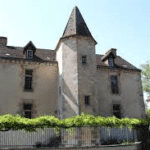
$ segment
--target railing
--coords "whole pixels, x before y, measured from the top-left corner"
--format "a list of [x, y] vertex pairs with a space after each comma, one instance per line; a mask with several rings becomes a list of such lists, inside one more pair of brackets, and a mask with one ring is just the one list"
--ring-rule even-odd
[[61, 128], [61, 132], [58, 136], [53, 128], [45, 128], [44, 130], [40, 129], [37, 129], [37, 132], [33, 132], [29, 133], [20, 130], [16, 131], [11, 130], [4, 132], [0, 131], [0, 147], [50, 147], [70, 147], [83, 146], [81, 147], [88, 146], [94, 146], [103, 145], [110, 140], [114, 139], [117, 141], [130, 140], [137, 141], [137, 137], [136, 130], [134, 130], [130, 131], [129, 128], [125, 128], [121, 129], [117, 128], [96, 127], [74, 127], [72, 132], [64, 128]]

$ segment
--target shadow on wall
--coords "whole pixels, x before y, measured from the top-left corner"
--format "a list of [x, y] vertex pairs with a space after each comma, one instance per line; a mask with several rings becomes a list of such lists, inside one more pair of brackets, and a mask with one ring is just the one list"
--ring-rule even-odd
[[66, 83], [66, 82], [61, 74], [61, 76], [58, 76], [61, 78], [63, 87], [63, 92], [61, 88], [61, 92], [59, 93], [59, 97], [61, 93], [62, 100], [63, 110], [64, 111], [63, 114], [63, 118], [73, 117], [71, 116], [75, 115], [79, 115], [78, 114], [79, 109], [78, 111], [78, 105], [77, 100], [70, 89], [70, 88]]
[[[59, 136], [55, 136], [57, 137], [52, 137], [47, 140], [48, 142], [48, 144], [41, 144], [43, 143], [41, 142], [37, 142], [35, 143], [35, 147], [39, 148], [40, 147], [58, 147], [60, 145], [61, 141], [61, 137]], [[47, 141], [43, 142], [45, 143]]]

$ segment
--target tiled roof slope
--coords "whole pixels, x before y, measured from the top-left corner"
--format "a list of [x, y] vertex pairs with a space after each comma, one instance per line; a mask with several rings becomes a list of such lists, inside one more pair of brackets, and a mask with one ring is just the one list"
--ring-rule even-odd
[[[0, 57], [12, 58], [19, 59], [25, 59], [23, 53], [23, 47], [6, 46], [0, 46]], [[39, 61], [54, 61], [56, 57], [56, 52], [55, 50], [43, 49], [39, 49], [37, 48], [35, 53], [36, 57], [32, 60]], [[139, 71], [141, 70], [137, 68], [119, 56], [118, 55], [115, 59], [116, 68], [129, 69], [131, 69]], [[101, 59], [104, 55], [100, 55], [96, 54], [96, 65], [98, 65], [104, 67], [109, 67], [103, 63]], [[6, 55], [6, 54], [10, 54], [11, 55]], [[127, 66], [124, 66], [125, 65]]]
[[[20, 47], [8, 46], [0, 46], [0, 57], [5, 57], [14, 58], [25, 59], [23, 53], [23, 51], [24, 47]], [[54, 61], [52, 60], [56, 58], [56, 54], [55, 50], [43, 49], [38, 49], [37, 47], [35, 54], [35, 58], [32, 60], [39, 61]], [[11, 55], [6, 55], [6, 54], [10, 54]]]
[[[126, 69], [134, 70], [138, 71], [142, 71], [141, 70], [137, 68], [125, 60], [121, 57], [120, 56], [116, 56], [116, 58], [114, 60], [115, 68]], [[104, 55], [100, 55], [96, 54], [96, 64], [100, 66], [108, 68], [109, 66], [103, 63], [101, 59]]]

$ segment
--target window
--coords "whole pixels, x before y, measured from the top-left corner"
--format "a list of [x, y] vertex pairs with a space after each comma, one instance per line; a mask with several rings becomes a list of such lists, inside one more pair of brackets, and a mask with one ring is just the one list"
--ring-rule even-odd
[[82, 56], [82, 64], [86, 64], [86, 56]]
[[111, 90], [113, 94], [118, 94], [119, 93], [118, 89], [118, 85], [117, 76], [112, 76], [110, 77], [111, 81]]
[[121, 104], [114, 104], [113, 107], [113, 115], [117, 117], [117, 118], [121, 118], [120, 105]]
[[113, 58], [109, 58], [108, 60], [109, 62], [109, 66], [114, 66], [114, 62]]
[[90, 96], [85, 96], [85, 103], [86, 105], [90, 105]]
[[24, 117], [26, 118], [30, 118], [31, 120], [31, 114], [32, 104], [24, 104]]
[[24, 89], [27, 90], [32, 90], [32, 74], [33, 70], [27, 69], [25, 71], [25, 85]]
[[27, 57], [28, 59], [32, 59], [33, 57], [33, 51], [31, 50], [27, 50]]

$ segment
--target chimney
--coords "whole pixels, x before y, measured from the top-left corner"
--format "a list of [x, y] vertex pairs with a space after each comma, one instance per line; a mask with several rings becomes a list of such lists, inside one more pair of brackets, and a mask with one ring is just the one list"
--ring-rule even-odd
[[106, 54], [110, 52], [111, 52], [115, 55], [113, 56], [116, 56], [116, 53], [117, 49], [113, 48], [112, 48], [105, 53]]
[[0, 37], [0, 46], [6, 46], [7, 44], [7, 37]]

